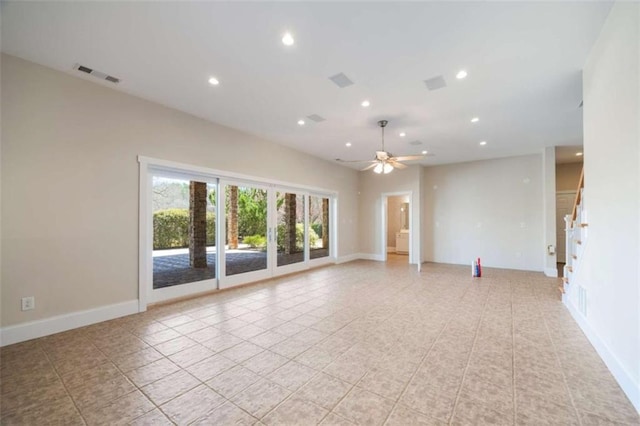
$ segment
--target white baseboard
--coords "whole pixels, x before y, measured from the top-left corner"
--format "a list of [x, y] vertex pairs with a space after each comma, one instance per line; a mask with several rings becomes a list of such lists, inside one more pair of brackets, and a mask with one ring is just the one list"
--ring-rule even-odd
[[385, 261], [385, 255], [383, 254], [356, 253], [350, 255], [341, 256], [337, 258], [335, 263], [338, 264], [344, 263], [356, 260], [364, 260]]
[[359, 254], [359, 258], [363, 260], [383, 261], [387, 260], [385, 254], [365, 253], [361, 253]]
[[337, 257], [335, 263], [338, 264], [349, 262], [360, 259], [360, 254], [356, 253], [348, 255], [342, 256]]
[[29, 340], [65, 331], [132, 314], [138, 313], [139, 305], [137, 299], [125, 302], [109, 305], [87, 310], [70, 313], [10, 326], [0, 328], [0, 346], [4, 346]]
[[545, 268], [544, 270], [544, 274], [548, 277], [558, 277], [558, 272], [557, 268]]
[[590, 326], [586, 319], [571, 302], [570, 298], [565, 294], [563, 297], [563, 302], [588, 339], [594, 347], [601, 358], [637, 411], [640, 413], [640, 384], [636, 383], [617, 358], [611, 351], [605, 343]]

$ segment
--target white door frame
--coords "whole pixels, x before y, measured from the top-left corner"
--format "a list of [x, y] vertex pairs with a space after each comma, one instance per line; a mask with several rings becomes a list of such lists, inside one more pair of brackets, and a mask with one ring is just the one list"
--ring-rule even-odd
[[[139, 248], [138, 259], [138, 312], [146, 311], [149, 304], [186, 296], [191, 296], [221, 288], [227, 288], [252, 282], [261, 279], [259, 271], [241, 274], [220, 280], [224, 275], [225, 265], [222, 264], [226, 232], [224, 224], [224, 197], [221, 189], [224, 182], [241, 183], [262, 188], [287, 190], [305, 194], [305, 206], [308, 202], [308, 195], [329, 198], [329, 225], [330, 245], [328, 257], [310, 260], [307, 252], [304, 263], [298, 270], [304, 270], [314, 267], [336, 262], [338, 251], [337, 191], [303, 185], [293, 185], [286, 182], [247, 175], [143, 156], [138, 156], [139, 168], [139, 225], [138, 244]], [[151, 255], [153, 246], [152, 196], [151, 198], [153, 172], [212, 182], [218, 185], [216, 209], [217, 214], [216, 235], [217, 253], [216, 278], [182, 285], [153, 290], [153, 260]], [[296, 271], [284, 269], [277, 273], [268, 266], [268, 270], [273, 276]], [[308, 211], [305, 211], [305, 223], [308, 223]], [[272, 223], [268, 217], [268, 224]], [[268, 215], [273, 214], [269, 210]]]
[[381, 193], [381, 200], [382, 207], [381, 216], [381, 246], [382, 260], [387, 262], [387, 228], [388, 224], [387, 211], [388, 199], [389, 197], [404, 196], [408, 196], [409, 200], [409, 246], [408, 263], [413, 264], [413, 235], [414, 231], [413, 218], [413, 191], [403, 191], [401, 192], [397, 192]]

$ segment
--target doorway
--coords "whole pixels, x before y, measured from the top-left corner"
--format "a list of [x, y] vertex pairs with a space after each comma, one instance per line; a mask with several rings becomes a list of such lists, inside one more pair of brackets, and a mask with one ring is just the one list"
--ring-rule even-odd
[[557, 262], [560, 264], [566, 264], [566, 231], [565, 216], [572, 214], [572, 212], [576, 191], [558, 191], [556, 194], [556, 226]]
[[386, 261], [390, 261], [406, 263], [411, 263], [411, 193], [400, 193], [398, 194], [383, 194], [383, 231], [382, 229], [383, 240], [384, 256]]

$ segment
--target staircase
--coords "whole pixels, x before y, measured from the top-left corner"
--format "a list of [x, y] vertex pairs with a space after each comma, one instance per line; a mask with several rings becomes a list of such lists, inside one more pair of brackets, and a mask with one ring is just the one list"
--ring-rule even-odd
[[566, 262], [564, 269], [563, 278], [559, 290], [564, 294], [578, 270], [580, 266], [581, 257], [585, 247], [588, 231], [587, 213], [585, 208], [584, 187], [584, 167], [580, 177], [573, 208], [572, 214], [565, 216], [566, 248]]

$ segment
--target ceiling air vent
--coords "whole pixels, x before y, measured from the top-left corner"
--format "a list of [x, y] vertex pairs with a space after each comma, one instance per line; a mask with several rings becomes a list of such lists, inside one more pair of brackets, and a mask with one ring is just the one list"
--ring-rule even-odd
[[119, 83], [120, 79], [107, 74], [79, 64], [75, 64], [74, 69], [91, 75], [102, 80], [108, 81], [112, 83]]
[[418, 140], [415, 140], [411, 142], [408, 144], [415, 146], [422, 145], [422, 142]]
[[447, 85], [443, 77], [444, 76], [438, 76], [427, 80], [423, 80], [429, 91], [430, 90], [431, 91], [446, 87]]
[[320, 116], [317, 114], [313, 114], [308, 116], [307, 117], [307, 118], [317, 123], [325, 121], [326, 119], [321, 116]]
[[330, 77], [328, 78], [335, 83], [338, 87], [343, 88], [347, 87], [354, 84], [354, 82], [347, 77], [344, 73], [340, 73]]

